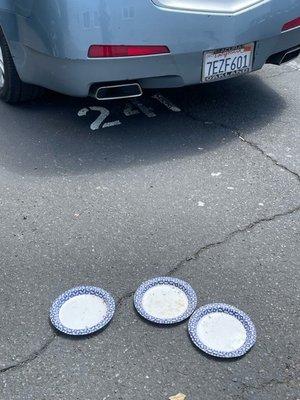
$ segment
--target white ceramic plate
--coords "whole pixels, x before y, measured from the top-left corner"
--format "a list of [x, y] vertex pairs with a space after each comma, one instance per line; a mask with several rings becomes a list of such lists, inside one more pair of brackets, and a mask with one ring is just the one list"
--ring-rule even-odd
[[159, 277], [150, 280], [142, 284], [135, 293], [134, 301], [135, 307], [141, 316], [150, 321], [159, 324], [171, 324], [178, 323], [188, 318], [192, 314], [196, 307], [197, 303], [197, 298], [195, 293], [191, 286], [185, 282], [176, 278], [168, 277]]
[[113, 316], [115, 309], [115, 304], [114, 300], [110, 294], [104, 290], [100, 288], [89, 286], [81, 286], [72, 289], [64, 293], [56, 299], [51, 308], [50, 313], [50, 318], [53, 325], [60, 331], [66, 334], [73, 335], [85, 335], [93, 333], [101, 329], [109, 323]]
[[254, 344], [256, 340], [256, 330], [250, 318], [245, 313], [230, 305], [216, 303], [207, 305], [199, 309], [194, 313], [189, 322], [189, 334], [194, 344], [203, 351], [213, 356], [227, 358], [239, 357], [245, 354]]

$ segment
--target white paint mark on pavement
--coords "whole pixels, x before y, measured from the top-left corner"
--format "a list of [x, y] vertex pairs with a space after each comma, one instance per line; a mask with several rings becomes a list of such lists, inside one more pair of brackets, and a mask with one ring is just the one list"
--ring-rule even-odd
[[99, 111], [100, 114], [98, 118], [90, 125], [90, 129], [92, 130], [96, 130], [100, 128], [101, 125], [108, 116], [109, 116], [110, 112], [106, 108], [102, 107], [91, 107], [89, 108], [93, 111]]
[[151, 108], [148, 107], [141, 102], [142, 101], [136, 100], [131, 100], [132, 104], [136, 106], [139, 110], [149, 118], [157, 117], [156, 116], [156, 115]]
[[103, 124], [102, 128], [106, 128], [121, 125], [121, 122], [118, 120], [110, 122], [104, 123], [104, 122], [108, 117], [110, 115], [110, 111], [103, 107], [93, 106], [88, 108], [84, 108], [78, 111], [78, 113], [77, 113], [79, 117], [86, 116], [90, 110], [99, 112], [99, 115], [97, 119], [90, 125], [90, 129], [92, 130], [96, 130], [100, 128], [102, 124]]
[[175, 105], [168, 99], [164, 97], [164, 96], [159, 93], [156, 94], [151, 97], [155, 99], [158, 101], [162, 104], [167, 108], [173, 112], [181, 112], [181, 109]]
[[80, 110], [79, 110], [77, 114], [79, 117], [84, 116], [86, 116], [89, 111], [89, 110], [88, 108], [84, 108]]
[[123, 112], [126, 117], [127, 117], [139, 114], [141, 112], [138, 109], [134, 108], [132, 104], [130, 103], [126, 103], [125, 107]]
[[118, 120], [110, 122], [108, 122], [103, 124], [102, 128], [105, 129], [103, 128], [107, 128], [115, 126], [121, 125], [121, 122]]

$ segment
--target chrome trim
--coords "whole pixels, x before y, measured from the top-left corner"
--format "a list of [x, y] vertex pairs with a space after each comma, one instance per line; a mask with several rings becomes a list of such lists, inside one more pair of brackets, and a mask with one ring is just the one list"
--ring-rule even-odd
[[[102, 101], [112, 100], [123, 99], [133, 98], [140, 97], [143, 95], [143, 92], [141, 87], [140, 84], [136, 83], [133, 83], [129, 84], [116, 85], [106, 86], [102, 86], [96, 89], [95, 95], [94, 96], [97, 100]], [[138, 93], [133, 95], [123, 95], [111, 97], [99, 97], [98, 94], [100, 90], [105, 89], [116, 89], [118, 88], [131, 87], [135, 86], [137, 89]]]
[[283, 64], [286, 61], [284, 61], [287, 55], [294, 53], [296, 53], [298, 54], [295, 54], [295, 58], [299, 56], [300, 50], [300, 46], [297, 47], [292, 49], [291, 49], [283, 54], [283, 55], [279, 62], [279, 65]]
[[180, 10], [191, 12], [203, 13], [220, 14], [225, 14], [229, 15], [236, 14], [253, 7], [269, 2], [271, 0], [230, 0], [227, 4], [222, 0], [151, 0], [156, 6], [167, 9]]
[[2, 49], [0, 46], [0, 88], [1, 90], [4, 86], [5, 82], [5, 73], [4, 62]]
[[285, 33], [293, 31], [297, 29], [300, 29], [300, 25], [298, 26], [296, 26], [292, 28], [286, 30], [282, 30], [281, 33], [281, 34], [285, 34]]

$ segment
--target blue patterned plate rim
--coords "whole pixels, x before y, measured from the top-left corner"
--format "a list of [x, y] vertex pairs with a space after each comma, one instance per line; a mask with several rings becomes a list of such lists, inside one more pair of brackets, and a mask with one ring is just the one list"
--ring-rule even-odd
[[[197, 297], [195, 292], [191, 286], [186, 282], [177, 278], [169, 277], [156, 277], [141, 284], [135, 293], [134, 298], [134, 304], [136, 309], [141, 316], [150, 321], [157, 324], [175, 324], [181, 322], [190, 317], [196, 308], [197, 304]], [[180, 289], [184, 292], [187, 297], [188, 301], [188, 307], [184, 313], [178, 317], [165, 319], [157, 318], [147, 313], [142, 304], [143, 297], [146, 292], [151, 288], [161, 284], [167, 284], [172, 285]]]
[[[64, 333], [70, 335], [74, 335], [78, 336], [83, 335], [88, 335], [93, 333], [101, 329], [109, 323], [113, 316], [115, 311], [115, 302], [113, 298], [110, 293], [101, 288], [92, 286], [78, 286], [67, 291], [60, 295], [54, 302], [50, 310], [50, 319], [55, 328]], [[67, 327], [62, 324], [59, 318], [59, 313], [60, 309], [65, 302], [74, 297], [78, 296], [88, 294], [98, 296], [105, 302], [107, 307], [107, 311], [105, 317], [97, 324], [91, 327], [83, 329], [72, 329]]]
[[[252, 347], [256, 341], [256, 330], [254, 325], [250, 318], [247, 314], [233, 306], [227, 304], [219, 303], [212, 303], [204, 306], [196, 310], [190, 319], [188, 329], [190, 337], [194, 344], [200, 349], [206, 353], [213, 356], [223, 358], [233, 358], [240, 357], [247, 353]], [[205, 316], [210, 313], [214, 313], [217, 312], [226, 313], [233, 316], [239, 320], [243, 325], [245, 329], [246, 333], [246, 339], [243, 345], [239, 349], [232, 351], [220, 351], [210, 348], [203, 343], [202, 343], [197, 334], [197, 327], [200, 320]]]

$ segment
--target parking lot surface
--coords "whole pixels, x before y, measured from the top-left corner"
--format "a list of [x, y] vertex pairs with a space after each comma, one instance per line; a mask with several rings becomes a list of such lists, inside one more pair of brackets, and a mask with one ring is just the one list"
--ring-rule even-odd
[[[1, 207], [0, 364], [0, 400], [65, 400], [74, 399], [97, 400], [165, 400], [179, 392], [186, 394], [188, 400], [218, 400], [233, 399], [254, 400], [299, 400], [299, 275], [300, 65], [300, 59], [279, 68], [268, 66], [258, 73], [228, 81], [182, 89], [149, 92], [136, 102], [121, 101], [101, 104], [91, 99], [76, 99], [48, 93], [40, 100], [20, 106], [0, 105], [0, 203]], [[192, 345], [187, 333], [187, 322], [165, 329], [144, 322], [133, 310], [133, 292], [144, 280], [160, 275], [171, 275], [188, 281], [197, 293], [199, 306], [214, 302], [223, 302], [234, 305], [250, 315], [257, 328], [257, 344], [245, 357], [231, 361], [220, 361], [204, 355]], [[56, 297], [66, 290], [82, 284], [100, 286], [111, 292], [117, 301], [117, 311], [111, 324], [101, 333], [77, 340], [58, 334], [49, 324], [49, 308]]]

